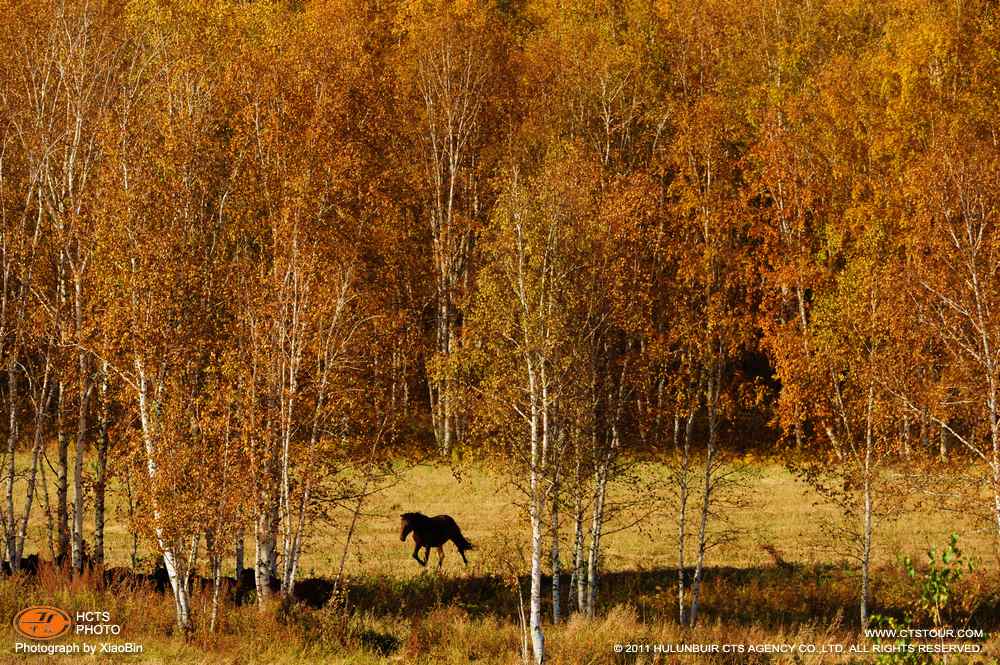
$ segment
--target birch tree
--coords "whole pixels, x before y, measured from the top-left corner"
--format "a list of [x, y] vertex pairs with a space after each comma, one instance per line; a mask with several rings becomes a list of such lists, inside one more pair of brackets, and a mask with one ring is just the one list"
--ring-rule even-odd
[[[271, 577], [279, 579], [283, 594], [292, 593], [304, 542], [312, 521], [322, 517], [321, 503], [348, 454], [349, 429], [357, 429], [355, 396], [349, 388], [369, 366], [370, 307], [362, 296], [365, 251], [376, 251], [377, 243], [368, 236], [375, 225], [373, 209], [379, 204], [357, 189], [352, 178], [370, 168], [361, 146], [374, 121], [353, 104], [366, 105], [363, 86], [367, 54], [361, 50], [367, 29], [350, 4], [317, 7], [292, 23], [292, 34], [275, 33], [255, 44], [244, 61], [234, 64], [238, 140], [231, 147], [231, 155], [242, 175], [228, 204], [239, 222], [235, 276], [240, 285], [237, 342], [238, 386], [243, 395], [239, 432], [251, 463], [254, 497], [257, 602], [264, 609], [272, 592]], [[331, 23], [338, 26], [337, 50], [322, 47]]]
[[[2, 272], [2, 293], [0, 297], [0, 346], [6, 372], [7, 441], [3, 461], [3, 475], [5, 482], [5, 502], [1, 512], [6, 556], [12, 570], [18, 570], [23, 554], [49, 422], [48, 417], [56, 368], [56, 338], [47, 313], [38, 304], [32, 290], [45, 290], [46, 276], [43, 267], [48, 248], [43, 230], [45, 222], [37, 184], [38, 170], [26, 157], [22, 100], [10, 90], [0, 94], [1, 114], [6, 120], [0, 136], [0, 268]], [[31, 436], [30, 468], [26, 471], [25, 486], [21, 492], [15, 489], [19, 477], [17, 457], [23, 427]], [[15, 509], [15, 496], [25, 496], [20, 516]], [[30, 405], [30, 417], [26, 419], [22, 416], [25, 394]]]
[[[932, 335], [946, 356], [928, 416], [963, 447], [974, 463], [982, 466], [991, 494], [990, 509], [995, 530], [1000, 538], [1000, 418], [998, 414], [998, 345], [1000, 341], [1000, 326], [996, 317], [997, 278], [998, 208], [1000, 185], [995, 169], [1000, 160], [995, 141], [971, 140], [950, 135], [941, 139], [910, 174], [909, 195], [915, 204], [914, 245], [912, 250], [913, 274], [910, 290], [917, 323]], [[907, 407], [918, 415], [924, 415], [919, 395], [905, 395]], [[971, 426], [963, 428], [951, 418], [970, 420]]]
[[[32, 295], [50, 316], [49, 327], [58, 330], [59, 361], [54, 364], [52, 380], [56, 385], [57, 431], [59, 466], [57, 477], [59, 545], [60, 559], [72, 552], [72, 566], [80, 571], [83, 561], [83, 522], [85, 514], [84, 462], [92, 388], [92, 358], [87, 349], [91, 319], [87, 273], [91, 251], [92, 189], [101, 154], [99, 127], [115, 89], [113, 81], [117, 71], [117, 51], [113, 35], [115, 28], [109, 8], [102, 3], [66, 2], [38, 14], [33, 35], [20, 41], [21, 65], [11, 78], [24, 104], [23, 111], [15, 117], [22, 151], [34, 170], [39, 222], [45, 225], [45, 234], [55, 253], [51, 260], [57, 267], [53, 289], [35, 289]], [[72, 473], [69, 467], [69, 438], [63, 428], [63, 416], [74, 406], [75, 429]], [[72, 529], [69, 523], [68, 488], [71, 472], [73, 485]]]
[[411, 82], [417, 114], [416, 145], [422, 170], [418, 187], [425, 202], [424, 213], [429, 227], [433, 279], [434, 351], [426, 367], [432, 425], [438, 447], [448, 457], [462, 434], [462, 410], [454, 357], [461, 347], [465, 304], [471, 292], [472, 263], [477, 231], [488, 214], [492, 198], [484, 172], [491, 159], [486, 149], [494, 127], [497, 101], [493, 94], [497, 79], [501, 77], [506, 59], [498, 44], [495, 20], [487, 10], [447, 8], [407, 17], [410, 45], [403, 74]]
[[[205, 488], [204, 474], [197, 471], [205, 461], [201, 425], [184, 404], [208, 385], [205, 379], [223, 331], [226, 291], [223, 232], [226, 171], [220, 167], [223, 153], [206, 127], [211, 121], [209, 102], [215, 91], [204, 64], [193, 58], [176, 60], [170, 73], [162, 72], [117, 117], [122, 134], [106, 145], [110, 160], [102, 176], [108, 184], [96, 236], [102, 299], [103, 359], [123, 384], [140, 427], [134, 454], [141, 462], [145, 482], [138, 488], [150, 514], [140, 523], [153, 536], [170, 579], [179, 630], [186, 635], [194, 626], [188, 584], [200, 547], [204, 505], [190, 498]], [[140, 37], [164, 58], [183, 46], [183, 41], [157, 41], [156, 25]]]
[[509, 433], [509, 445], [500, 453], [511, 460], [525, 481], [517, 484], [525, 494], [531, 540], [529, 619], [534, 662], [543, 663], [545, 655], [542, 609], [542, 570], [550, 506], [555, 497], [561, 462], [559, 423], [566, 371], [570, 303], [564, 288], [574, 270], [570, 225], [576, 214], [587, 211], [593, 181], [588, 181], [588, 170], [574, 171], [572, 166], [581, 164], [555, 147], [537, 177], [530, 177], [513, 170], [492, 221], [487, 246], [491, 261], [484, 274], [476, 309], [477, 334], [496, 340], [488, 345], [506, 361], [488, 367], [482, 389], [492, 409], [514, 416], [520, 425]]

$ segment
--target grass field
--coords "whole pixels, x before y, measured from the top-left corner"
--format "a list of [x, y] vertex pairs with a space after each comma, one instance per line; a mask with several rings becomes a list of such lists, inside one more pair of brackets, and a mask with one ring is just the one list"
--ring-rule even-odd
[[[429, 515], [445, 513], [455, 517], [466, 536], [479, 547], [470, 557], [471, 568], [466, 571], [453, 548], [446, 549], [445, 570], [452, 574], [501, 573], [505, 552], [529, 548], [528, 533], [523, 513], [517, 506], [521, 496], [502, 479], [477, 469], [464, 469], [458, 478], [446, 467], [418, 466], [402, 474], [396, 484], [370, 500], [363, 509], [366, 514], [358, 523], [345, 568], [352, 575], [414, 576], [424, 572], [411, 558], [412, 545], [399, 543], [399, 512], [418, 510]], [[768, 465], [753, 472], [745, 496], [748, 505], [732, 512], [736, 538], [711, 553], [711, 565], [744, 568], [768, 566], [775, 562], [765, 547], [774, 547], [788, 563], [808, 565], [839, 562], [847, 557], [843, 544], [831, 535], [830, 525], [841, 522], [837, 510], [782, 466]], [[922, 555], [929, 547], [942, 547], [951, 532], [960, 533], [962, 549], [991, 568], [996, 567], [997, 555], [992, 535], [978, 533], [972, 523], [965, 523], [953, 512], [922, 510], [903, 513], [879, 527], [873, 560], [876, 565], [896, 565], [900, 554]], [[638, 527], [611, 534], [605, 540], [605, 568], [612, 571], [651, 570], [672, 566], [676, 559], [676, 524], [669, 506], [660, 506]], [[302, 560], [306, 576], [335, 573], [343, 550], [342, 526], [322, 528]], [[662, 469], [650, 464], [642, 469], [644, 478], [662, 476]], [[625, 522], [640, 508], [636, 508], [618, 521]], [[568, 538], [568, 516], [563, 516]]]
[[[0, 604], [9, 615], [30, 604], [52, 604], [68, 610], [107, 608], [124, 629], [121, 638], [144, 643], [144, 655], [114, 657], [135, 662], [205, 663], [338, 662], [515, 663], [519, 660], [518, 594], [509, 574], [512, 564], [526, 574], [527, 530], [513, 489], [497, 475], [469, 467], [456, 474], [446, 467], [419, 466], [401, 473], [394, 484], [365, 503], [345, 564], [350, 584], [345, 606], [311, 610], [300, 607], [279, 608], [262, 616], [254, 607], [226, 607], [216, 635], [201, 626], [191, 642], [169, 637], [174, 613], [171, 601], [152, 592], [113, 594], [95, 589], [86, 579], [72, 582], [45, 575], [38, 582], [0, 581]], [[770, 465], [757, 468], [749, 479], [745, 506], [735, 513], [736, 538], [709, 555], [702, 626], [686, 633], [676, 623], [675, 525], [667, 508], [652, 510], [641, 526], [607, 536], [600, 616], [590, 622], [579, 618], [546, 630], [553, 662], [870, 662], [871, 656], [776, 654], [708, 655], [614, 654], [614, 643], [857, 643], [857, 570], [832, 530], [838, 513], [785, 469]], [[911, 606], [915, 592], [898, 565], [901, 553], [922, 561], [924, 550], [946, 544], [949, 532], [959, 532], [961, 547], [977, 566], [952, 599], [953, 621], [1000, 631], [1000, 580], [993, 541], [953, 514], [925, 509], [905, 514], [878, 529], [875, 553], [874, 609], [902, 616]], [[449, 544], [443, 570], [423, 569], [411, 558], [412, 544], [399, 542], [399, 512], [453, 515], [475, 546], [468, 568]], [[308, 543], [300, 578], [335, 576], [342, 553], [344, 524], [324, 525]], [[109, 566], [128, 563], [128, 534], [118, 519], [108, 531]], [[952, 657], [948, 662], [994, 662], [1000, 650], [1000, 638], [988, 638], [986, 653], [966, 661]], [[17, 656], [6, 650], [10, 662], [65, 662], [73, 656]], [[640, 471], [644, 481], [655, 481], [663, 472], [651, 464]], [[43, 529], [32, 532], [32, 552], [45, 542]], [[196, 611], [205, 613], [208, 598], [196, 599]]]

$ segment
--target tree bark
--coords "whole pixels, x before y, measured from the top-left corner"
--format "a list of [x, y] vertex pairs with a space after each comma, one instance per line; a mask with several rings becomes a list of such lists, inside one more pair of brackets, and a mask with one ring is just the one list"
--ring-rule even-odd
[[595, 612], [597, 591], [599, 583], [600, 571], [600, 546], [603, 533], [606, 490], [611, 460], [611, 452], [610, 447], [606, 452], [596, 472], [590, 533], [590, 544], [587, 565], [587, 590], [585, 615], [592, 618]]
[[696, 625], [700, 604], [700, 593], [704, 570], [705, 557], [708, 545], [707, 534], [714, 484], [713, 476], [717, 442], [719, 385], [721, 368], [717, 364], [707, 382], [706, 409], [708, 424], [708, 435], [703, 480], [703, 488], [698, 535], [697, 552], [697, 561], [691, 588], [691, 599], [688, 625], [692, 627]]
[[57, 521], [58, 539], [57, 556], [60, 561], [65, 561], [71, 552], [68, 507], [68, 491], [69, 459], [68, 440], [64, 429], [62, 416], [64, 408], [65, 384], [60, 380], [58, 388], [57, 411], [57, 444], [58, 464], [56, 481], [57, 491]]
[[297, 573], [301, 548], [302, 537], [306, 521], [306, 509], [309, 499], [310, 490], [307, 485], [303, 490], [299, 502], [292, 539], [285, 553], [285, 568], [282, 581], [282, 592], [286, 595], [290, 595], [294, 585]]
[[87, 427], [87, 409], [90, 391], [90, 379], [86, 352], [82, 350], [83, 334], [82, 293], [81, 276], [77, 274], [74, 280], [74, 311], [75, 325], [78, 347], [78, 400], [77, 429], [75, 442], [74, 471], [74, 490], [72, 548], [73, 567], [78, 572], [82, 572], [83, 566], [84, 546], [83, 531], [85, 507], [85, 494], [83, 477]]
[[[689, 482], [691, 470], [690, 466], [691, 462], [690, 449], [694, 420], [696, 412], [693, 406], [687, 418], [683, 436], [683, 443], [677, 452], [680, 458], [678, 485], [678, 553], [677, 564], [678, 586], [678, 618], [680, 625], [686, 625], [687, 613], [686, 609], [687, 601], [685, 552], [687, 544], [687, 514], [689, 495]], [[675, 418], [675, 442], [679, 433], [679, 418]]]
[[559, 539], [559, 494], [557, 482], [553, 490], [551, 509], [551, 557], [552, 579], [552, 616], [553, 624], [558, 624], [561, 618], [560, 613], [561, 609], [560, 605], [561, 595], [560, 579], [561, 571]]
[[[32, 507], [37, 486], [37, 480], [44, 444], [43, 420], [50, 404], [50, 366], [48, 357], [46, 357], [45, 366], [40, 392], [35, 398], [35, 409], [31, 467], [27, 480], [24, 505], [20, 523], [17, 531], [16, 546], [15, 550], [9, 553], [10, 561], [12, 570], [18, 570], [24, 550]], [[11, 513], [12, 523], [15, 516]]]
[[[161, 521], [160, 511], [154, 499], [153, 508], [154, 530], [174, 596], [177, 624], [180, 631], [186, 636], [192, 629], [189, 597], [185, 574], [183, 580], [174, 549], [160, 525]], [[156, 484], [158, 477], [156, 438], [159, 428], [154, 415], [159, 410], [150, 408], [148, 393], [150, 389], [142, 362], [136, 359], [137, 388], [140, 419], [148, 478], [151, 484]]]
[[210, 557], [211, 563], [213, 582], [213, 591], [209, 631], [214, 633], [218, 617], [220, 602], [221, 574], [222, 564], [222, 557], [214, 554]]
[[573, 568], [572, 577], [570, 585], [570, 594], [576, 593], [576, 611], [584, 612], [586, 589], [583, 552], [584, 546], [584, 508], [582, 496], [582, 485], [580, 453], [578, 449], [574, 480], [574, 523]]
[[94, 492], [95, 496], [94, 516], [95, 520], [93, 557], [95, 564], [102, 565], [104, 561], [105, 500], [106, 496], [107, 470], [107, 460], [109, 444], [108, 365], [106, 361], [101, 364], [99, 390], [98, 396], [99, 402], [99, 428], [97, 446], [97, 460]]
[[863, 517], [862, 570], [860, 609], [860, 619], [862, 628], [866, 628], [868, 624], [870, 596], [870, 567], [873, 529], [873, 485], [872, 481], [874, 436], [873, 431], [872, 414], [874, 398], [874, 388], [870, 387], [866, 415], [865, 452], [863, 471]]
[[17, 433], [17, 404], [18, 406], [16, 363], [12, 355], [8, 362], [7, 370], [8, 380], [8, 405], [9, 411], [8, 418], [7, 463], [6, 512], [4, 516], [4, 526], [7, 554], [12, 570], [19, 569], [20, 559], [16, 554], [17, 550], [16, 541], [16, 530], [14, 526], [15, 514], [14, 498], [15, 494]]
[[271, 577], [275, 575], [277, 564], [277, 536], [279, 516], [277, 502], [273, 501], [257, 516], [255, 534], [255, 576], [258, 606], [263, 610], [272, 594], [270, 583]]
[[542, 665], [545, 656], [544, 637], [542, 629], [542, 588], [543, 525], [544, 505], [544, 445], [541, 419], [543, 407], [533, 360], [530, 356], [527, 360], [528, 371], [529, 395], [531, 404], [530, 431], [531, 450], [530, 454], [529, 503], [532, 548], [531, 557], [531, 582], [529, 602], [529, 617], [533, 655], [537, 665]]

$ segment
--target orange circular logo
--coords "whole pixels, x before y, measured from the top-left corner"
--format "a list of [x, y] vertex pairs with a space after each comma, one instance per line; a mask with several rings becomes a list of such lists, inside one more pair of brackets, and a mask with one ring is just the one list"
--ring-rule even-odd
[[18, 633], [27, 638], [38, 640], [49, 640], [54, 639], [68, 632], [72, 625], [72, 620], [66, 612], [58, 608], [50, 606], [33, 606], [20, 611], [14, 619], [13, 626]]

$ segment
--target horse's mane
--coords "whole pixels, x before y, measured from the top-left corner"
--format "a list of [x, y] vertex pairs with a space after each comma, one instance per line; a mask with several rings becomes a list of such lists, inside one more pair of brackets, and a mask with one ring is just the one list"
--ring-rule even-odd
[[420, 519], [421, 518], [426, 518], [426, 516], [420, 512], [409, 512], [401, 514], [401, 518], [408, 520]]

